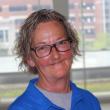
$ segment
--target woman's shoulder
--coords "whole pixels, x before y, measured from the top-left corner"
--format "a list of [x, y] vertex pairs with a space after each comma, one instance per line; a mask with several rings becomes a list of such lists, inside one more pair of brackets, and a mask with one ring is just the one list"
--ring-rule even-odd
[[[27, 110], [29, 109], [24, 107], [28, 107], [29, 107], [31, 103], [32, 98], [31, 95], [33, 93], [30, 92], [31, 88], [33, 90], [31, 85], [30, 82], [24, 92], [13, 101], [10, 105], [8, 109], [9, 110]], [[29, 106], [27, 106], [27, 105], [28, 105]]]
[[[92, 105], [96, 107], [94, 108], [100, 108], [100, 103], [98, 99], [91, 91], [78, 87], [73, 83], [72, 82], [72, 87], [73, 93], [72, 97], [75, 97], [75, 100], [79, 100], [82, 101], [83, 105], [85, 103], [87, 105], [91, 104]], [[101, 110], [99, 109], [98, 109], [96, 110]]]
[[82, 95], [84, 97], [89, 97], [95, 99], [93, 98], [97, 99], [95, 95], [90, 91], [84, 88], [83, 88], [76, 86], [77, 85], [72, 82], [71, 83], [71, 87], [74, 92], [75, 93], [80, 95], [81, 96]]
[[24, 110], [24, 104], [26, 100], [24, 93], [23, 94], [16, 98], [10, 105], [8, 109], [9, 110]]
[[35, 83], [37, 79], [34, 79], [30, 80], [30, 81], [25, 91], [18, 97], [12, 102], [12, 105], [11, 103], [8, 109], [9, 110], [31, 110], [31, 109], [35, 107], [33, 106], [37, 106], [35, 105], [39, 103], [39, 100], [35, 100], [38, 99], [42, 98], [43, 100], [44, 97], [37, 89], [34, 84], [35, 84]]

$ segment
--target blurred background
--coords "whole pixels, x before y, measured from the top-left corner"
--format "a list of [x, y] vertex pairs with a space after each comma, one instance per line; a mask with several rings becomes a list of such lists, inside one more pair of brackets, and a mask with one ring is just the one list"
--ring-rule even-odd
[[0, 110], [6, 110], [10, 103], [24, 91], [27, 85], [29, 80], [36, 76], [18, 70], [18, 65], [20, 61], [20, 59], [16, 59], [16, 56], [14, 55], [13, 48], [15, 43], [15, 39], [19, 36], [18, 32], [20, 27], [24, 21], [27, 16], [34, 11], [36, 11], [43, 8], [50, 9], [54, 9], [59, 12], [66, 16], [72, 27], [76, 29], [78, 33], [80, 41], [80, 46], [81, 56], [76, 58], [72, 66], [71, 75], [71, 80], [75, 82], [79, 87], [87, 89], [91, 91], [99, 99], [101, 104], [102, 110], [109, 110], [110, 108], [110, 0], [0, 0]]

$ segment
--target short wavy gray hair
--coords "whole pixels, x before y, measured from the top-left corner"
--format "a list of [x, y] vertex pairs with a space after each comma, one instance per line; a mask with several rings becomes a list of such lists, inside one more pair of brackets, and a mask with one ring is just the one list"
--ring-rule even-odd
[[[20, 61], [19, 67], [25, 69], [27, 68], [27, 70], [32, 73], [37, 74], [38, 72], [37, 68], [35, 67], [31, 67], [27, 64], [27, 60], [26, 60], [28, 57], [30, 53], [30, 47], [31, 43], [30, 43], [32, 35], [36, 28], [39, 24], [39, 23], [52, 21], [56, 21], [60, 23], [62, 25], [63, 25], [65, 30], [67, 34], [67, 37], [73, 41], [74, 45], [73, 51], [74, 53], [74, 58], [77, 55], [79, 55], [79, 50], [78, 46], [79, 42], [77, 35], [77, 33], [70, 25], [68, 21], [63, 15], [59, 13], [54, 10], [50, 9], [41, 9], [41, 10], [33, 12], [24, 22], [24, 23], [21, 27], [19, 32], [19, 36], [16, 40], [15, 51], [17, 55], [18, 58], [21, 58], [21, 63]], [[26, 68], [24, 68], [25, 66]]]

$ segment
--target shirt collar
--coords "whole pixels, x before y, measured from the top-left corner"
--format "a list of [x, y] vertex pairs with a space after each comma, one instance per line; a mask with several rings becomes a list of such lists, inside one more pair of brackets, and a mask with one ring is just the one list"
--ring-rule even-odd
[[[45, 108], [45, 110], [55, 110], [59, 109], [59, 110], [62, 108], [60, 107], [59, 107], [54, 104], [46, 97], [45, 96], [42, 92], [40, 92], [38, 88], [35, 87], [35, 83], [37, 83], [39, 79], [37, 78], [33, 78], [35, 79], [30, 80], [29, 84], [27, 88], [27, 92], [26, 92], [28, 96], [29, 94], [31, 98], [32, 97], [35, 104], [37, 103], [38, 104], [39, 102], [39, 106], [41, 103]], [[35, 99], [40, 99], [38, 100]]]
[[70, 102], [73, 102], [71, 105], [72, 108], [75, 108], [76, 104], [78, 104], [83, 98], [83, 94], [81, 89], [77, 87], [74, 83], [70, 81], [70, 85], [72, 90], [72, 101]]
[[[37, 100], [35, 99], [40, 99], [38, 100], [37, 104], [38, 102], [44, 104], [42, 105], [46, 107], [44, 108], [48, 108], [46, 109], [48, 110], [53, 107], [54, 108], [59, 108], [57, 106], [53, 104], [50, 100], [47, 100], [49, 99], [45, 97], [42, 92], [38, 91], [40, 90], [35, 87], [35, 83], [37, 83], [39, 79], [37, 78], [33, 78], [35, 79], [30, 80], [29, 84], [27, 88], [28, 94], [32, 95], [30, 96], [33, 97], [33, 101], [34, 99], [36, 103]], [[76, 104], [80, 102], [83, 98], [83, 93], [82, 93], [80, 88], [77, 87], [74, 83], [70, 81], [70, 85], [72, 90], [72, 96], [71, 100], [72, 104], [71, 103], [71, 108], [75, 108], [73, 107], [77, 105]], [[61, 109], [60, 107], [59, 109]]]

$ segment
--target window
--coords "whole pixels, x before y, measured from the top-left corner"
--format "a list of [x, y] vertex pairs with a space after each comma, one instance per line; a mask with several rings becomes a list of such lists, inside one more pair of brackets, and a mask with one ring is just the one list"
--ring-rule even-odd
[[76, 8], [75, 7], [75, 4], [69, 4], [69, 8], [72, 9]]
[[0, 30], [0, 41], [1, 43], [6, 42], [8, 42], [8, 30]]
[[108, 14], [110, 13], [110, 9], [105, 9], [105, 13]]
[[108, 30], [106, 30], [109, 34], [110, 32], [110, 22], [106, 23], [106, 29]]
[[95, 7], [94, 3], [90, 3], [84, 2], [81, 4], [81, 7], [82, 9], [91, 10], [95, 9]]
[[[74, 13], [74, 16], [69, 16], [69, 19], [72, 26], [76, 28], [79, 36], [80, 41], [80, 45], [81, 57], [77, 57], [77, 61], [74, 61], [72, 74], [71, 76], [74, 82], [78, 84], [81, 87], [88, 89], [94, 93], [103, 93], [109, 91], [110, 91], [109, 87], [108, 86], [110, 83], [110, 75], [108, 76], [110, 69], [110, 62], [108, 61], [110, 54], [110, 12], [109, 8], [110, 0], [100, 0], [96, 1], [92, 0], [93, 1], [81, 0], [77, 0], [77, 6], [80, 6], [80, 8], [75, 8], [75, 10], [73, 9], [69, 6], [69, 15], [73, 15]], [[74, 6], [74, 0], [69, 0], [69, 3]], [[107, 2], [106, 4], [104, 3]], [[100, 15], [100, 19], [99, 17]], [[75, 19], [75, 23], [74, 21]], [[109, 71], [108, 69], [109, 67]], [[103, 85], [103, 89], [102, 87]]]
[[41, 10], [42, 8], [51, 9], [51, 6], [49, 5], [40, 5]]
[[[75, 58], [78, 60], [74, 60], [74, 63], [72, 67], [71, 76], [71, 80], [72, 80], [80, 87], [88, 89], [96, 95], [104, 94], [104, 96], [109, 93], [110, 93], [110, 60], [109, 62], [110, 56], [110, 9], [109, 11], [110, 4], [110, 0], [68, 0], [68, 10], [69, 14], [67, 15], [70, 15], [68, 19], [71, 25], [77, 29], [78, 34], [80, 41], [80, 46], [81, 56]], [[7, 108], [8, 104], [12, 102], [17, 96], [19, 96], [27, 85], [27, 83], [33, 76], [25, 74], [19, 71], [18, 72], [18, 67], [19, 61], [13, 53], [13, 49], [15, 38], [19, 36], [19, 27], [24, 21], [25, 17], [26, 17], [32, 12], [37, 10], [41, 8], [53, 8], [53, 0], [1, 0], [0, 5], [0, 57], [0, 106], [0, 110], [4, 110], [3, 106], [5, 105], [5, 108]], [[107, 109], [105, 108], [101, 110], [109, 110], [110, 106], [110, 104], [107, 104], [108, 105]], [[84, 16], [85, 13], [89, 13], [89, 14]], [[104, 99], [105, 103], [104, 103], [106, 106], [106, 102]], [[2, 7], [6, 7], [4, 8], [2, 10]], [[99, 15], [101, 15], [99, 20]], [[55, 1], [60, 1], [58, 0], [54, 0]], [[109, 99], [108, 95], [107, 98]]]
[[110, 1], [109, 0], [105, 0], [105, 6], [110, 7]]
[[15, 19], [15, 25], [18, 25], [19, 26], [23, 24], [24, 20], [25, 19]]
[[42, 5], [44, 4], [40, 5], [32, 5], [32, 9], [33, 11], [37, 11], [38, 9], [47, 8], [45, 9], [49, 9], [53, 8], [49, 5], [44, 5], [46, 4]]
[[2, 11], [2, 7], [0, 7], [0, 13]]
[[34, 11], [36, 11], [41, 8], [40, 7], [39, 5], [32, 5], [32, 10]]
[[94, 23], [95, 21], [95, 17], [93, 16], [83, 16], [82, 18], [82, 22], [85, 23]]
[[84, 32], [85, 37], [86, 35], [89, 36], [95, 36], [96, 34], [94, 29], [85, 29], [83, 30]]
[[3, 36], [3, 32], [4, 31], [0, 30], [0, 42], [3, 42], [3, 38], [4, 40]]
[[70, 16], [69, 19], [70, 22], [75, 22], [76, 19], [75, 16]]
[[19, 32], [17, 32], [15, 33], [16, 37], [19, 37]]
[[19, 11], [17, 12], [22, 11], [26, 11], [27, 10], [27, 6], [25, 5], [14, 5], [16, 6], [11, 6], [9, 7], [9, 11], [14, 12]]

